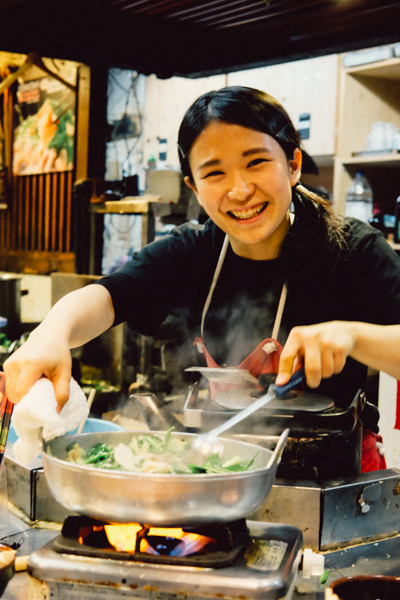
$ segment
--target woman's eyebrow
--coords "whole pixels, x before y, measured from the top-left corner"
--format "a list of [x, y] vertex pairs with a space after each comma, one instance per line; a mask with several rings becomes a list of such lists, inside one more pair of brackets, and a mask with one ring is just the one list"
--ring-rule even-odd
[[[197, 171], [201, 171], [199, 170], [202, 169], [209, 167], [215, 167], [215, 165], [219, 165], [222, 161], [218, 158], [211, 158], [210, 160], [206, 160], [197, 167]], [[242, 155], [243, 156], [251, 156], [254, 154], [259, 154], [262, 152], [271, 152], [270, 148], [266, 148], [265, 146], [259, 146], [261, 147], [253, 148], [248, 149], [250, 150], [245, 150]]]
[[242, 156], [246, 157], [255, 154], [262, 153], [262, 152], [266, 153], [270, 152], [270, 149], [265, 147], [256, 147], [258, 148], [253, 148], [243, 152]]
[[[243, 152], [241, 156], [246, 157], [256, 154], [263, 153], [269, 153], [270, 149], [263, 146], [264, 147], [260, 147], [252, 148]], [[202, 169], [221, 164], [221, 160], [219, 159], [210, 159], [205, 161], [198, 166], [197, 171], [199, 171]]]
[[197, 171], [199, 171], [204, 168], [206, 168], [212, 166], [218, 165], [222, 162], [221, 161], [220, 159], [212, 159], [205, 161], [198, 166]]

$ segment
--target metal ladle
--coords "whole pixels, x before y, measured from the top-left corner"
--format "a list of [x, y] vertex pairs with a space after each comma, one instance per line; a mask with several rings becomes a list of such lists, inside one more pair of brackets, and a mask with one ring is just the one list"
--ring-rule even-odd
[[268, 389], [267, 393], [262, 396], [250, 405], [219, 426], [206, 433], [200, 435], [192, 441], [189, 447], [184, 454], [184, 459], [186, 463], [194, 463], [199, 466], [204, 463], [208, 456], [213, 454], [217, 454], [222, 458], [224, 447], [222, 443], [217, 439], [219, 435], [232, 427], [273, 400], [277, 399], [281, 399], [291, 390], [301, 383], [305, 381], [305, 376], [304, 367], [293, 374], [288, 383], [281, 385], [271, 384]]

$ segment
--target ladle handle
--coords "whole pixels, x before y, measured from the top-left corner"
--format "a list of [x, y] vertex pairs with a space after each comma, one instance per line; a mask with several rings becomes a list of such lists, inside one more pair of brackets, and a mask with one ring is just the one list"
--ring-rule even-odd
[[229, 429], [250, 415], [266, 405], [272, 400], [284, 397], [286, 393], [294, 388], [305, 380], [305, 373], [304, 368], [302, 368], [293, 374], [289, 382], [281, 386], [273, 384], [270, 385], [268, 392], [247, 407], [236, 414], [218, 427], [212, 430], [212, 435], [216, 437], [225, 431]]
[[271, 384], [268, 391], [272, 390], [277, 398], [282, 398], [290, 391], [294, 388], [301, 383], [305, 382], [305, 371], [303, 366], [302, 368], [295, 372], [287, 383], [282, 385]]

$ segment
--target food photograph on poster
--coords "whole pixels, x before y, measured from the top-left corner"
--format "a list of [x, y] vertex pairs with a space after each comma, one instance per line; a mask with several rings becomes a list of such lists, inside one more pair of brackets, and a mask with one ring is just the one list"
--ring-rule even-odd
[[60, 82], [48, 76], [19, 84], [16, 95], [16, 101], [14, 105], [15, 117], [18, 123], [14, 133], [13, 156], [13, 165], [12, 169], [14, 175], [25, 175], [72, 170], [73, 166], [75, 122], [75, 94]]

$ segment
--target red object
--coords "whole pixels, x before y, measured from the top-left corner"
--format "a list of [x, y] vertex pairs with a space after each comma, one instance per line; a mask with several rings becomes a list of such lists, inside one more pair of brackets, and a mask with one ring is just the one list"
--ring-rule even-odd
[[[257, 380], [260, 374], [271, 373], [277, 373], [279, 366], [279, 359], [283, 348], [277, 341], [271, 338], [267, 338], [261, 342], [249, 356], [236, 368], [239, 369], [244, 369], [250, 372]], [[205, 356], [208, 368], [219, 368], [219, 366], [208, 352], [202, 337], [196, 337], [194, 343]], [[237, 389], [237, 385], [217, 382], [210, 382], [210, 390], [213, 398], [215, 394], [233, 389]]]
[[[251, 354], [236, 368], [248, 370], [254, 377], [258, 378], [260, 374], [271, 373], [277, 373], [279, 366], [279, 359], [283, 348], [276, 340], [269, 338], [261, 342]], [[379, 445], [383, 450], [382, 437], [369, 430], [364, 430], [363, 434], [362, 447], [361, 472], [366, 472], [387, 469], [385, 457], [379, 453]], [[194, 343], [205, 356], [208, 368], [219, 368], [219, 366], [208, 352], [202, 337], [196, 337]], [[237, 385], [210, 381], [210, 390], [212, 397], [221, 392], [233, 389], [237, 389]], [[398, 419], [400, 422], [400, 392], [398, 385], [397, 400], [397, 413], [396, 426]], [[396, 428], [400, 429], [400, 425]]]
[[5, 376], [3, 372], [0, 372], [0, 465], [1, 465], [7, 439], [9, 427], [10, 422], [13, 408], [13, 404], [7, 399], [6, 390], [5, 380]]
[[400, 429], [400, 383], [398, 380], [397, 384], [397, 388], [396, 405], [396, 419], [394, 427], [394, 429]]
[[387, 469], [385, 457], [379, 453], [379, 444], [382, 444], [382, 437], [370, 430], [366, 429], [363, 433], [362, 448], [361, 473], [380, 470]]

